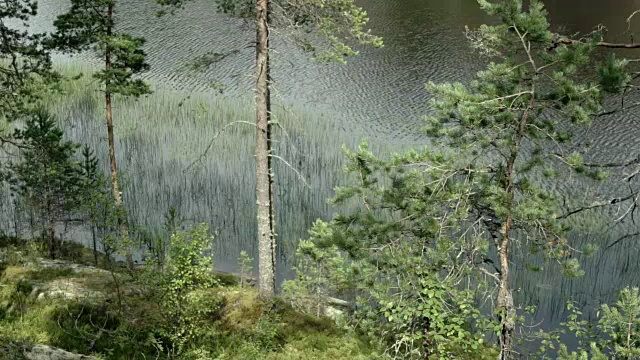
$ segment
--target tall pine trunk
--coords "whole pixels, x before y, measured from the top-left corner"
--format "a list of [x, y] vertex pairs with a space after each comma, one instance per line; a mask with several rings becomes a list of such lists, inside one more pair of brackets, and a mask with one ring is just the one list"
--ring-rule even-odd
[[[118, 225], [120, 236], [123, 241], [128, 242], [128, 230], [124, 216], [123, 202], [119, 187], [117, 171], [117, 163], [115, 149], [115, 144], [113, 128], [112, 103], [111, 94], [109, 90], [110, 81], [107, 79], [105, 83], [106, 122], [107, 126], [109, 154], [111, 172], [111, 178], [112, 188], [117, 214]], [[105, 50], [105, 67], [106, 73], [109, 73], [111, 66], [111, 52], [108, 44]], [[127, 266], [129, 270], [133, 270], [134, 265], [130, 246], [126, 244], [126, 256]], [[108, 8], [108, 16], [110, 23], [107, 29], [107, 37], [111, 37], [112, 32], [113, 6], [111, 3]]]
[[257, 217], [259, 261], [259, 289], [262, 296], [269, 297], [275, 294], [275, 246], [273, 193], [274, 187], [271, 159], [271, 141], [269, 71], [269, 0], [257, 0], [256, 7], [257, 36], [256, 51], [256, 182]]
[[[509, 253], [511, 242], [511, 237], [513, 217], [514, 187], [515, 181], [515, 167], [517, 159], [519, 155], [520, 147], [525, 135], [529, 120], [529, 112], [534, 107], [535, 98], [532, 94], [529, 105], [525, 110], [517, 127], [509, 158], [507, 160], [505, 170], [505, 191], [508, 203], [507, 208], [508, 212], [501, 230], [501, 236], [498, 251], [500, 265], [499, 284], [497, 303], [497, 307], [501, 324], [499, 360], [509, 360], [514, 358], [515, 321], [516, 317], [512, 291], [510, 283]], [[535, 95], [535, 86], [531, 92]]]
[[518, 133], [515, 144], [507, 161], [505, 171], [505, 190], [508, 202], [507, 207], [508, 212], [501, 230], [500, 228], [501, 235], [498, 248], [498, 252], [500, 267], [499, 282], [499, 286], [497, 298], [497, 308], [501, 325], [501, 330], [499, 338], [500, 351], [498, 360], [508, 360], [513, 358], [514, 339], [515, 331], [515, 311], [510, 283], [509, 253], [510, 247], [510, 240], [512, 224], [512, 214], [514, 175], [515, 165], [518, 153], [521, 137]]
[[510, 286], [509, 259], [509, 251], [510, 241], [509, 239], [512, 219], [509, 214], [502, 231], [503, 233], [500, 243], [499, 251], [500, 271], [500, 280], [498, 293], [497, 306], [501, 323], [500, 342], [500, 353], [499, 360], [508, 360], [513, 358], [513, 353], [515, 329], [515, 312], [512, 291]]

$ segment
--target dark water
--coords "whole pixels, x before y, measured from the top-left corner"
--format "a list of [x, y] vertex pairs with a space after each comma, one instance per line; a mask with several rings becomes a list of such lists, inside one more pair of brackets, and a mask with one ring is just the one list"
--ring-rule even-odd
[[[329, 115], [338, 130], [357, 138], [365, 137], [392, 144], [418, 144], [424, 141], [418, 130], [421, 117], [429, 112], [424, 84], [428, 81], [465, 81], [482, 66], [482, 61], [470, 51], [463, 34], [465, 24], [472, 28], [490, 20], [479, 9], [475, 0], [373, 0], [360, 2], [368, 10], [373, 31], [385, 38], [384, 49], [362, 49], [362, 55], [351, 59], [347, 65], [317, 65], [281, 36], [274, 35], [273, 75], [277, 102], [294, 104], [310, 111]], [[214, 93], [209, 84], [216, 82], [224, 85], [227, 96], [251, 96], [253, 52], [250, 46], [254, 36], [250, 24], [215, 14], [213, 0], [197, 0], [176, 15], [159, 19], [153, 16], [154, 6], [150, 1], [122, 0], [118, 13], [121, 28], [145, 37], [152, 70], [148, 76], [151, 81], [180, 89]], [[620, 287], [640, 284], [637, 238], [631, 238], [585, 261], [586, 276], [572, 281], [562, 279], [557, 271], [534, 273], [518, 271], [517, 286], [521, 300], [540, 306], [535, 319], [552, 328], [561, 319], [565, 302], [570, 296], [592, 306], [611, 300]], [[640, 9], [640, 0], [546, 0], [553, 28], [567, 32], [587, 32], [600, 22], [609, 28], [608, 41], [629, 41], [631, 34], [625, 19], [634, 11]], [[595, 144], [593, 156], [619, 160], [635, 157], [640, 150], [640, 120], [636, 111], [599, 121], [581, 135]], [[184, 70], [185, 63], [194, 57], [211, 51], [224, 53], [238, 50], [201, 74]], [[61, 0], [44, 0], [40, 2], [41, 16], [34, 30], [48, 29], [50, 23], [66, 2]], [[601, 243], [603, 249], [618, 235], [613, 231], [598, 235], [574, 235], [578, 241]], [[640, 14], [632, 24], [631, 32], [640, 30]], [[627, 51], [624, 55], [636, 57], [640, 54]], [[517, 268], [522, 269], [523, 264], [513, 264]]]

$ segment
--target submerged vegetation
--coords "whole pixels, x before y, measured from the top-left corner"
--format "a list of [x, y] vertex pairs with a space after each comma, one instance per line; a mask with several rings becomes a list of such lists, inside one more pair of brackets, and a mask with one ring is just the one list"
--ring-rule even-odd
[[[254, 148], [251, 99], [235, 98], [222, 95], [213, 97], [170, 90], [159, 86], [152, 93], [137, 100], [115, 98], [114, 116], [118, 116], [119, 122], [115, 128], [117, 153], [124, 184], [123, 194], [130, 224], [143, 242], [168, 236], [163, 226], [167, 209], [174, 208], [187, 223], [209, 223], [223, 241], [217, 243], [217, 253], [234, 260], [244, 248], [252, 253], [255, 248], [255, 208], [252, 154]], [[298, 239], [304, 236], [315, 219], [330, 216], [332, 212], [326, 201], [335, 186], [343, 185], [345, 180], [340, 170], [344, 164], [342, 145], [352, 146], [358, 143], [357, 136], [345, 134], [336, 129], [332, 119], [297, 108], [274, 106], [273, 121], [280, 125], [273, 127], [279, 139], [274, 145], [278, 158], [273, 165], [282, 185], [277, 190], [277, 202], [284, 205], [277, 219], [280, 238], [279, 250], [281, 254], [293, 253]], [[67, 81], [61, 85], [64, 93], [48, 97], [45, 101], [68, 138], [96, 149], [106, 148], [105, 138], [100, 131], [104, 122], [102, 98], [98, 85], [91, 78], [92, 68], [74, 65], [59, 68], [60, 73], [72, 76], [84, 74], [80, 79]], [[14, 220], [16, 216], [26, 221], [27, 214], [14, 211], [10, 201], [4, 201], [2, 211], [4, 233], [14, 234]], [[104, 152], [97, 151], [101, 171], [108, 172], [108, 157]], [[379, 153], [390, 153], [390, 146], [372, 144]]]

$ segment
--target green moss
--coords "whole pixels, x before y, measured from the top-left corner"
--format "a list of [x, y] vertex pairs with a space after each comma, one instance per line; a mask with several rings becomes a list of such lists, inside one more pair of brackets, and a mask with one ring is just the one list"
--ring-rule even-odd
[[[152, 299], [161, 294], [150, 295], [123, 274], [117, 274], [121, 279], [121, 307], [109, 273], [99, 272], [74, 272], [69, 269], [36, 269], [19, 266], [12, 266], [7, 268], [0, 284], [0, 356], [18, 348], [16, 344], [40, 343], [79, 353], [99, 354], [108, 359], [168, 359], [168, 344], [158, 330], [166, 320], [163, 307]], [[206, 297], [220, 300], [215, 302], [217, 309], [209, 309], [207, 321], [200, 323], [202, 336], [188, 346], [177, 359], [253, 359], [278, 360], [301, 359], [370, 359], [372, 349], [352, 332], [340, 329], [329, 319], [317, 319], [297, 312], [281, 300], [263, 301], [253, 287], [223, 286], [207, 290]], [[72, 281], [88, 289], [102, 290], [107, 297], [99, 301], [84, 299], [58, 299], [38, 300], [30, 295], [33, 282], [60, 281]]]

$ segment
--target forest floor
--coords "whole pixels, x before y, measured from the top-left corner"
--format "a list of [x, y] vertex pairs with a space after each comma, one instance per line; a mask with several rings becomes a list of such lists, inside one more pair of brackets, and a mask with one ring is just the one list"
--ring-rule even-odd
[[219, 285], [206, 290], [205, 298], [216, 299], [217, 306], [189, 327], [184, 338], [192, 338], [191, 344], [180, 350], [168, 345], [173, 334], [165, 332], [171, 328], [168, 311], [142, 282], [121, 268], [109, 271], [104, 258], [99, 259], [99, 266], [95, 266], [92, 252], [73, 246], [67, 248], [60, 260], [45, 260], [35, 248], [17, 240], [5, 239], [0, 241], [0, 359], [195, 359], [250, 359], [254, 360], [325, 359], [369, 359], [374, 357], [372, 348], [359, 336], [326, 318], [317, 318], [295, 311], [281, 299], [263, 301], [252, 286], [239, 284], [234, 275], [217, 274]]

